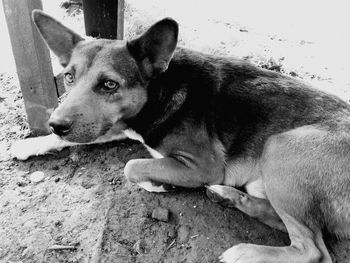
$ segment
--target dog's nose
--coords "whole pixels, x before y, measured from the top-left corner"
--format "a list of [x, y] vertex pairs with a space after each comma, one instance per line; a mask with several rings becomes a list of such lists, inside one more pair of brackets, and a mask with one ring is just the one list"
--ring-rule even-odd
[[50, 118], [49, 121], [49, 125], [53, 133], [54, 133], [59, 136], [63, 136], [68, 134], [72, 125], [72, 121], [67, 119], [54, 119]]

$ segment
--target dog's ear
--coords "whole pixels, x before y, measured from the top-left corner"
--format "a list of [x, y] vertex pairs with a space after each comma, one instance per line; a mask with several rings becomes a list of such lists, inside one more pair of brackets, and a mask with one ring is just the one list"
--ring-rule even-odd
[[32, 13], [33, 20], [39, 31], [49, 47], [53, 52], [59, 59], [61, 65], [65, 67], [69, 62], [72, 52], [74, 48], [78, 42], [84, 40], [83, 38], [50, 16], [46, 14], [40, 10], [34, 10]]
[[127, 46], [130, 53], [140, 64], [143, 70], [149, 78], [155, 77], [158, 74], [163, 72], [167, 69], [177, 44], [178, 36], [178, 26], [177, 22], [169, 18], [165, 18], [152, 26], [142, 35], [138, 38], [128, 42]]

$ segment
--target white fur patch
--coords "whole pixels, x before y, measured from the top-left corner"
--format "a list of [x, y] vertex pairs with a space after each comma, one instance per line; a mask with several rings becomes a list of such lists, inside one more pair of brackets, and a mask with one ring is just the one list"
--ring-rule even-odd
[[135, 131], [131, 129], [128, 129], [123, 131], [126, 136], [131, 139], [134, 140], [138, 141], [144, 144], [144, 140], [142, 136]]
[[254, 181], [250, 182], [245, 185], [245, 188], [248, 194], [255, 197], [263, 199], [267, 199], [267, 198], [264, 186], [263, 185], [262, 179], [261, 178]]
[[62, 139], [58, 136], [54, 134], [50, 134], [50, 135], [32, 138], [29, 138], [22, 140], [17, 141], [13, 143], [9, 151], [10, 156], [19, 160], [26, 160], [32, 156], [44, 155], [52, 151], [61, 151], [63, 148], [71, 146], [87, 144], [96, 144], [103, 143], [116, 140], [124, 139], [126, 135], [122, 134], [107, 134], [96, 139], [95, 141], [87, 143], [81, 143], [69, 142]]
[[[248, 262], [248, 261], [246, 261], [246, 257], [245, 259], [241, 258], [244, 256], [245, 252], [246, 251], [240, 251], [239, 246], [234, 246], [224, 252], [219, 258], [220, 262], [225, 263], [235, 263], [242, 262]], [[249, 259], [249, 262], [252, 262], [254, 261], [251, 261]]]
[[126, 137], [123, 133], [117, 134], [110, 134], [108, 133], [104, 135], [99, 137], [94, 141], [86, 144], [97, 144], [104, 143], [112, 141], [121, 140], [126, 138]]
[[19, 160], [27, 160], [30, 156], [34, 156], [43, 155], [53, 150], [59, 151], [68, 146], [72, 146], [78, 143], [73, 143], [62, 140], [62, 139], [54, 134], [50, 134], [50, 135], [33, 138], [26, 139], [17, 141], [13, 143], [8, 153], [13, 157]]
[[217, 194], [222, 197], [226, 197], [223, 190], [223, 186], [221, 185], [208, 185], [204, 187], [206, 187], [206, 188], [212, 192], [213, 192]]
[[164, 187], [163, 185], [158, 186], [154, 186], [151, 182], [147, 181], [143, 182], [139, 182], [138, 185], [144, 189], [149, 192], [155, 192], [157, 193], [168, 192]]
[[131, 129], [128, 129], [124, 131], [124, 134], [129, 138], [133, 140], [135, 140], [141, 142], [146, 148], [150, 154], [153, 158], [158, 159], [164, 158], [164, 157], [161, 153], [145, 144], [144, 141], [143, 137], [135, 131]]
[[164, 158], [164, 157], [161, 153], [150, 147], [146, 145], [145, 146], [146, 148], [149, 152], [151, 156], [155, 159], [159, 159]]

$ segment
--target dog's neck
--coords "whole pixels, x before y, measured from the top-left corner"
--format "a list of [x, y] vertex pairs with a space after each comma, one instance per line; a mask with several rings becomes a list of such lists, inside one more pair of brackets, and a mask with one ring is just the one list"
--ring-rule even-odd
[[130, 129], [131, 128], [141, 135], [148, 144], [153, 144], [161, 138], [162, 130], [165, 132], [175, 121], [177, 112], [181, 109], [186, 100], [187, 95], [187, 91], [186, 87], [180, 87], [176, 90], [166, 89], [161, 85], [155, 84], [151, 82], [149, 86], [148, 95], [149, 100], [138, 115], [131, 119], [125, 121]]
[[[172, 128], [177, 122], [176, 116], [180, 114], [182, 109], [186, 104], [187, 99], [193, 92], [194, 86], [204, 85], [203, 80], [207, 78], [205, 70], [197, 65], [198, 61], [197, 57], [193, 58], [193, 51], [181, 48], [178, 48], [169, 66], [168, 70], [157, 77], [149, 81], [147, 89], [148, 95], [148, 100], [139, 114], [135, 117], [125, 121], [129, 127], [133, 129], [141, 135], [148, 144], [154, 144], [165, 135], [166, 131]], [[211, 86], [206, 83], [207, 87]]]
[[182, 48], [177, 48], [166, 72], [162, 73], [157, 77], [149, 82], [147, 89], [148, 93], [148, 100], [139, 114], [135, 117], [125, 121], [128, 127], [133, 129], [145, 139], [146, 144], [154, 146], [165, 136], [170, 129], [179, 124], [179, 115], [183, 121], [183, 114], [191, 116], [199, 121], [205, 121], [209, 114], [215, 114], [215, 109], [221, 105], [215, 105], [217, 102], [213, 99], [219, 91], [222, 82], [220, 74], [220, 69], [223, 63], [230, 63], [226, 60], [222, 59], [198, 52]]

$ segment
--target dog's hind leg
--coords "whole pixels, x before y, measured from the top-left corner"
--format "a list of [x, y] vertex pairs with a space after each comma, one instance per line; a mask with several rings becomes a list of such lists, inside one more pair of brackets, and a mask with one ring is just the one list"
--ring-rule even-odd
[[284, 211], [279, 211], [278, 213], [285, 224], [291, 239], [291, 245], [284, 247], [274, 247], [251, 244], [240, 244], [225, 251], [220, 258], [220, 262], [229, 263], [268, 263], [331, 263], [332, 261], [323, 241], [321, 231], [319, 230], [312, 230], [304, 225]]
[[287, 232], [285, 226], [280, 218], [273, 208], [268, 200], [254, 197], [248, 194], [238, 190], [234, 187], [221, 185], [209, 185], [211, 186], [206, 186], [207, 190], [206, 192], [208, 197], [214, 202], [218, 203], [226, 207], [233, 207], [238, 209], [248, 215], [259, 220], [260, 221], [269, 226], [284, 232]]
[[[279, 263], [284, 262], [297, 263], [331, 263], [332, 261], [324, 242], [321, 229], [326, 227], [324, 212], [329, 202], [327, 198], [327, 189], [339, 180], [339, 169], [334, 169], [334, 165], [340, 167], [345, 165], [340, 154], [333, 156], [337, 151], [323, 146], [327, 143], [325, 132], [309, 128], [305, 128], [274, 136], [266, 146], [260, 163], [264, 185], [267, 197], [273, 207], [285, 225], [291, 241], [290, 246], [280, 247], [261, 246], [252, 244], [240, 244], [229, 249], [222, 254], [221, 261], [226, 263], [241, 262], [260, 262]], [[333, 188], [332, 193], [342, 200], [346, 200], [341, 193], [337, 194], [337, 188]], [[332, 176], [335, 172], [338, 176]]]
[[[285, 198], [286, 196], [283, 188], [282, 192], [274, 188], [275, 192], [271, 202], [276, 212], [283, 222], [290, 237], [291, 243], [289, 246], [283, 247], [262, 246], [253, 244], [240, 244], [225, 251], [220, 258], [220, 261], [226, 263], [256, 263], [260, 262], [277, 263], [331, 263], [332, 261], [323, 240], [321, 231], [317, 225], [309, 222], [308, 227], [302, 219], [298, 219], [298, 213], [294, 212], [304, 208], [302, 207], [294, 207], [302, 200], [304, 196], [300, 195], [295, 196], [293, 193], [287, 193], [299, 199], [298, 201], [292, 198]], [[308, 222], [309, 218], [304, 220]], [[304, 214], [303, 210], [300, 214]], [[229, 195], [232, 196], [232, 191]]]

